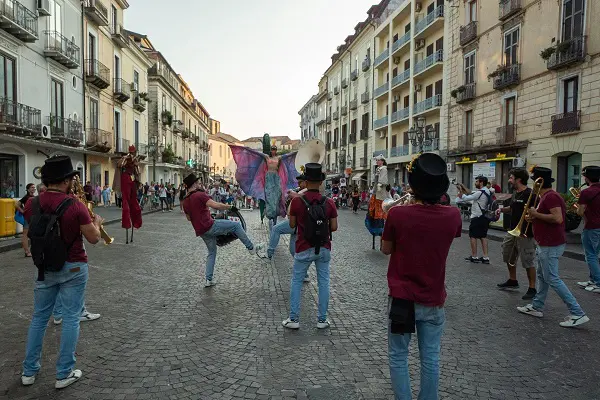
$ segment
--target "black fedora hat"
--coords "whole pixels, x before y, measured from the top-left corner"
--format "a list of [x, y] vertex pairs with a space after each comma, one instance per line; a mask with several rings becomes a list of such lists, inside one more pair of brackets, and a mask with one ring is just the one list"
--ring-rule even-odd
[[532, 174], [531, 179], [534, 181], [539, 178], [543, 178], [544, 184], [541, 186], [544, 188], [548, 188], [552, 186], [551, 184], [556, 180], [552, 177], [552, 170], [548, 168], [535, 166], [532, 170]]
[[418, 198], [425, 200], [437, 200], [448, 190], [450, 182], [447, 173], [447, 166], [444, 160], [438, 155], [434, 153], [422, 153], [408, 165], [408, 179], [411, 189]]
[[587, 166], [583, 168], [582, 173], [583, 176], [591, 179], [595, 179], [600, 178], [600, 168], [599, 166], [595, 166], [591, 165], [593, 166]]
[[301, 181], [305, 181], [307, 180], [305, 175], [304, 174], [304, 173], [301, 174], [296, 177], [296, 179], [299, 183]]
[[189, 188], [196, 182], [200, 179], [193, 173], [190, 173], [185, 179], [184, 177], [183, 183]]
[[60, 155], [60, 156], [51, 157], [45, 160], [45, 164], [41, 169], [42, 180], [46, 182], [53, 183], [61, 182], [62, 180], [67, 179], [79, 174], [79, 171], [73, 169], [71, 160], [69, 156]]
[[322, 168], [321, 164], [315, 163], [305, 163], [305, 169], [304, 174], [306, 181], [317, 182], [325, 180], [325, 174], [322, 172]]

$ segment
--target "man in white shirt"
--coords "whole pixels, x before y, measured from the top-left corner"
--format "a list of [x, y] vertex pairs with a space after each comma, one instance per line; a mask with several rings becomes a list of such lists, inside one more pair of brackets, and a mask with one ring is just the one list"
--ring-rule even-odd
[[[492, 192], [486, 187], [488, 179], [483, 176], [478, 176], [475, 181], [476, 191], [471, 192], [462, 185], [458, 186], [459, 192], [455, 202], [458, 204], [471, 202], [471, 211], [469, 231], [471, 250], [472, 254], [465, 260], [475, 263], [481, 262], [489, 265], [487, 232], [489, 227], [489, 220], [483, 214], [492, 200]], [[483, 256], [478, 259], [477, 240], [481, 241]]]

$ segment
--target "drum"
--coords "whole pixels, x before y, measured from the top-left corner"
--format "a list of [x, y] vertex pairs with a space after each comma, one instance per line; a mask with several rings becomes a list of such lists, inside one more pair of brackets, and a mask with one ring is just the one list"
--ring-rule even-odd
[[[240, 222], [245, 232], [247, 230], [245, 221], [239, 210], [235, 209], [233, 210], [229, 210], [216, 214], [210, 214], [215, 219], [228, 219], [232, 221]], [[236, 235], [232, 233], [229, 234], [217, 236], [217, 246], [221, 247], [226, 245], [238, 239]]]

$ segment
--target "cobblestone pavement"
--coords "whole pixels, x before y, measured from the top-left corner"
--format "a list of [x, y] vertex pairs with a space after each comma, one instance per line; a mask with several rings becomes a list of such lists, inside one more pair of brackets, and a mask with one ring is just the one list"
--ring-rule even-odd
[[[83, 372], [83, 380], [62, 391], [54, 391], [54, 368], [60, 328], [48, 326], [41, 370], [34, 387], [22, 388], [19, 377], [27, 328], [31, 317], [34, 269], [18, 250], [0, 255], [0, 398], [13, 399], [330, 399], [392, 399], [387, 362], [386, 316], [386, 257], [371, 249], [371, 239], [364, 227], [364, 216], [340, 210], [340, 232], [334, 235], [330, 308], [331, 330], [316, 330], [316, 278], [311, 268], [312, 282], [304, 286], [300, 331], [284, 331], [280, 323], [287, 316], [291, 262], [286, 243], [281, 242], [273, 264], [249, 256], [239, 241], [219, 250], [216, 272], [217, 287], [203, 289], [205, 245], [193, 235], [192, 228], [179, 212], [146, 215], [143, 229], [136, 233], [135, 245], [124, 246], [121, 231], [115, 224], [107, 228], [118, 240], [111, 246], [88, 246], [91, 266], [86, 302], [91, 311], [103, 314], [100, 320], [82, 323], [77, 365]], [[587, 278], [585, 263], [562, 258], [561, 274], [593, 321], [576, 330], [561, 328], [558, 324], [568, 311], [552, 292], [543, 320], [518, 314], [515, 307], [522, 304], [521, 294], [496, 291], [495, 284], [506, 279], [505, 267], [499, 262], [499, 243], [491, 242], [492, 265], [473, 265], [462, 261], [469, 246], [465, 236], [454, 243], [448, 265], [447, 325], [442, 344], [441, 399], [600, 399], [599, 377], [600, 297], [575, 288], [575, 280]], [[267, 239], [256, 212], [245, 212], [249, 234], [256, 242]], [[417, 348], [413, 342], [410, 361], [414, 389], [418, 382]], [[518, 277], [525, 283], [521, 269]]]

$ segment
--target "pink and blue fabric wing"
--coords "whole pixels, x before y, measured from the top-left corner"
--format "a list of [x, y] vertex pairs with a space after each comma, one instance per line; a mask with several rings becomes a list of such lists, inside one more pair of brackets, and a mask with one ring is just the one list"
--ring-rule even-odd
[[231, 149], [234, 160], [237, 166], [235, 177], [241, 188], [247, 195], [265, 201], [265, 177], [267, 170], [266, 158], [264, 154], [247, 147], [235, 145], [229, 145]]
[[285, 199], [287, 191], [291, 189], [295, 189], [298, 185], [297, 179], [296, 178], [299, 174], [295, 167], [295, 159], [297, 152], [291, 152], [293, 153], [288, 153], [281, 156], [278, 173], [280, 179], [282, 190], [282, 196], [280, 200], [279, 211], [279, 215], [285, 216], [287, 212], [285, 206]]

